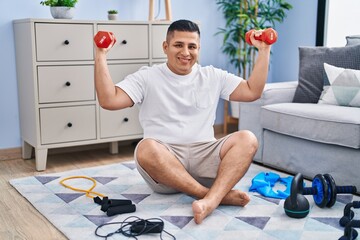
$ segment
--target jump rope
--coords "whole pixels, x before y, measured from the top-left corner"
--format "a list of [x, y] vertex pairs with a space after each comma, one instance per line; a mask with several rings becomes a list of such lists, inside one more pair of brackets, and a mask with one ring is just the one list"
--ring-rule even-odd
[[[164, 223], [162, 219], [156, 218], [142, 219], [136, 216], [131, 216], [120, 222], [112, 222], [103, 224], [98, 226], [95, 231], [95, 235], [102, 238], [107, 239], [115, 234], [121, 234], [127, 237], [131, 237], [135, 239], [139, 236], [144, 234], [155, 233], [159, 233], [161, 240], [163, 239], [163, 232], [170, 236], [173, 240], [177, 239], [172, 234], [164, 230]], [[86, 197], [93, 199], [95, 203], [101, 205], [101, 210], [107, 213], [108, 216], [112, 216], [118, 214], [134, 212], [136, 211], [135, 205], [130, 200], [116, 199], [108, 199], [108, 197], [103, 194], [93, 191], [97, 184], [95, 179], [90, 177], [84, 176], [72, 176], [64, 178], [59, 183], [66, 188], [70, 189], [74, 191], [81, 192], [85, 193]], [[88, 189], [83, 189], [74, 187], [67, 184], [65, 182], [74, 179], [85, 179], [90, 181], [94, 184]], [[104, 234], [99, 234], [100, 230], [109, 225], [120, 225], [120, 227], [115, 231]], [[100, 197], [104, 198], [101, 201]]]

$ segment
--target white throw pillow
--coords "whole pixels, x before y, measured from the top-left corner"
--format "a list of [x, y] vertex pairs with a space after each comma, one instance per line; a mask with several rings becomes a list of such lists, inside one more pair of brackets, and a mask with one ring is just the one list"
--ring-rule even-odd
[[345, 106], [356, 107], [360, 107], [360, 70], [349, 69], [337, 67], [324, 63], [324, 67], [327, 79], [330, 85], [324, 86], [322, 93], [318, 102], [320, 104], [327, 104]]

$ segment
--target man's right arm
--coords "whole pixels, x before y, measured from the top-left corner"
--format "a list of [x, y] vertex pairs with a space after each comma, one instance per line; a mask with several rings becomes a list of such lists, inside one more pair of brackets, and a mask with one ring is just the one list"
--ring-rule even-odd
[[99, 103], [102, 108], [109, 110], [117, 110], [133, 106], [134, 104], [131, 98], [120, 88], [115, 86], [113, 82], [108, 68], [106, 54], [109, 49], [102, 49], [95, 46], [96, 50], [95, 61], [95, 86]]

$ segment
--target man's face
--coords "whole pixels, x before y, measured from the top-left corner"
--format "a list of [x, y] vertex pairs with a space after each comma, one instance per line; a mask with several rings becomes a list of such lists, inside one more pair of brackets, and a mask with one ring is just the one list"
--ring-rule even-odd
[[200, 47], [200, 41], [199, 36], [197, 32], [191, 32], [175, 31], [163, 44], [163, 49], [168, 59], [167, 63], [170, 70], [176, 74], [181, 75], [185, 75], [190, 73], [193, 65], [195, 64], [198, 58], [199, 51]]

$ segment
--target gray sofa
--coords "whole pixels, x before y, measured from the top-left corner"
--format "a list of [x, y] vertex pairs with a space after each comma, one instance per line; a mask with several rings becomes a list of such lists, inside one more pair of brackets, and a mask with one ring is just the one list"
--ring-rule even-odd
[[355, 185], [360, 195], [360, 46], [360, 35], [346, 36], [347, 45], [343, 47], [299, 47], [299, 69], [298, 80], [293, 82], [270, 83], [266, 84], [262, 97], [258, 100], [250, 103], [240, 103], [239, 120], [239, 130], [246, 129], [251, 131], [257, 136], [259, 143], [259, 148], [255, 156], [254, 161], [292, 174], [301, 173], [310, 180], [317, 174], [323, 174], [328, 173], [332, 175], [337, 185]]
[[292, 103], [298, 82], [268, 83], [260, 100], [249, 103], [240, 103], [239, 129], [248, 129], [257, 136], [260, 145], [253, 161], [293, 174], [300, 172], [308, 179], [312, 179], [316, 174], [330, 173], [334, 178], [337, 185], [355, 185], [360, 191], [360, 108], [310, 103]]

